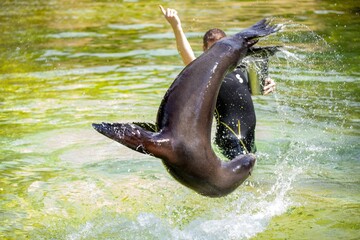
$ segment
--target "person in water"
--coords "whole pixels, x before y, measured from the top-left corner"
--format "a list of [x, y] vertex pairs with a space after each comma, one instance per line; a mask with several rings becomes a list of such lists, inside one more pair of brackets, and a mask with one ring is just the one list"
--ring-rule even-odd
[[[215, 114], [217, 126], [216, 127], [215, 141], [223, 155], [230, 159], [232, 159], [239, 155], [256, 152], [255, 139], [255, 133], [256, 119], [254, 107], [251, 94], [246, 66], [241, 64], [231, 72], [226, 75], [221, 86], [217, 99]], [[172, 27], [176, 40], [177, 48], [184, 64], [187, 65], [196, 59], [194, 53], [185, 35], [181, 25], [181, 21], [175, 9], [168, 8], [164, 9], [160, 4], [160, 8], [165, 18]], [[225, 32], [220, 29], [214, 28], [206, 32], [203, 38], [203, 50], [206, 51], [216, 42], [226, 36]], [[276, 84], [271, 78], [266, 78], [263, 93], [265, 95], [274, 91]]]

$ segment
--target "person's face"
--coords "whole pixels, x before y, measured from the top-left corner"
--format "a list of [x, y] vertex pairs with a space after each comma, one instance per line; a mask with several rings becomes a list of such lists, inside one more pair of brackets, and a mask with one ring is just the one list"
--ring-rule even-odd
[[204, 51], [209, 49], [212, 45], [218, 41], [219, 39], [212, 41], [208, 41], [207, 47], [208, 48], [204, 49]]
[[207, 42], [207, 49], [204, 45], [203, 47], [203, 51], [206, 51], [207, 50], [218, 41], [224, 37], [221, 37], [214, 40], [210, 41]]

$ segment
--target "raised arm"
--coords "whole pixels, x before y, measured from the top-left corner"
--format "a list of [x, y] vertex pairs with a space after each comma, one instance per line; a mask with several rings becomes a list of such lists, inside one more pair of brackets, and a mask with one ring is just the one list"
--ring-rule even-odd
[[166, 20], [168, 21], [172, 28], [175, 35], [177, 47], [177, 49], [185, 65], [187, 65], [195, 59], [195, 56], [193, 51], [184, 33], [182, 28], [180, 19], [177, 14], [177, 10], [168, 8], [165, 10], [160, 4], [159, 6]]

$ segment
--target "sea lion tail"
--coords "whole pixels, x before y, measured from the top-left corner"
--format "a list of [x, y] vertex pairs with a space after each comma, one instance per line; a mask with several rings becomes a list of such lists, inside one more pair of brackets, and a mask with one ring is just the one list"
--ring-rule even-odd
[[93, 123], [92, 125], [95, 130], [109, 138], [122, 144], [138, 152], [146, 154], [151, 154], [157, 157], [161, 157], [165, 155], [167, 151], [169, 141], [161, 137], [160, 134], [153, 131], [149, 131], [135, 124], [125, 123], [103, 123], [99, 124]]

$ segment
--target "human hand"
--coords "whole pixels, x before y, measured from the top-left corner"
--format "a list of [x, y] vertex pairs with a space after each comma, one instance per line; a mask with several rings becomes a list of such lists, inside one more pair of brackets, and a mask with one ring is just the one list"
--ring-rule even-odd
[[180, 19], [177, 14], [177, 11], [174, 9], [168, 8], [165, 10], [160, 4], [159, 7], [163, 14], [165, 18], [173, 28], [174, 27], [181, 25], [181, 23]]
[[268, 77], [268, 78], [265, 79], [265, 83], [264, 90], [263, 94], [266, 95], [275, 91], [276, 85], [275, 81], [272, 79]]

